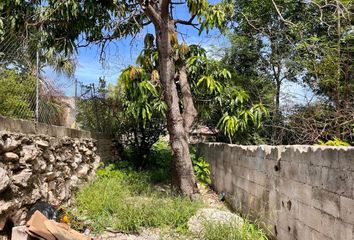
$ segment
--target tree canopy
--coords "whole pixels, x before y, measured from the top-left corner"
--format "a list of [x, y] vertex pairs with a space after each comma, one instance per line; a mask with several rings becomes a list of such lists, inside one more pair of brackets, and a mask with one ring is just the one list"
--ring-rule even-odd
[[[126, 66], [114, 87], [99, 86], [96, 97], [81, 100], [78, 118], [85, 127], [102, 131], [109, 129], [128, 137], [130, 143], [143, 158], [163, 131], [168, 130], [172, 152], [172, 184], [178, 192], [191, 196], [197, 191], [189, 151], [188, 140], [192, 127], [201, 124], [216, 130], [216, 140], [244, 144], [290, 144], [299, 143], [314, 144], [328, 141], [337, 142], [346, 141], [352, 143], [354, 139], [353, 50], [352, 1], [344, 0], [291, 1], [287, 0], [223, 1], [212, 4], [205, 0], [170, 1], [136, 0], [51, 0], [47, 1], [33, 0], [5, 0], [0, 3], [0, 38], [9, 31], [29, 40], [31, 46], [36, 45], [44, 50], [42, 56], [46, 64], [58, 65], [60, 70], [69, 67], [66, 60], [70, 60], [80, 47], [96, 44], [100, 46], [102, 57], [109, 42], [135, 36], [149, 25], [155, 30], [145, 36], [143, 49], [134, 65]], [[209, 56], [201, 46], [188, 44], [179, 40], [179, 25], [196, 29], [200, 33], [217, 27], [229, 41], [229, 47], [218, 49], [219, 57]], [[282, 97], [284, 84], [294, 83], [309, 88], [315, 101], [294, 104], [289, 108], [283, 108], [289, 99]], [[8, 58], [3, 61], [13, 64], [12, 60]], [[96, 121], [99, 113], [102, 121]]]

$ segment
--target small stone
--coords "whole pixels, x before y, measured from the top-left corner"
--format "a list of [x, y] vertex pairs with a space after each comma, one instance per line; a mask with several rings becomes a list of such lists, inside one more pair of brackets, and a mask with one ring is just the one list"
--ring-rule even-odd
[[19, 158], [20, 157], [16, 154], [12, 152], [6, 152], [3, 156], [4, 160], [7, 161], [17, 161]]
[[62, 202], [66, 197], [66, 192], [65, 185], [60, 185], [58, 188], [58, 197]]
[[55, 190], [56, 188], [56, 182], [54, 181], [52, 181], [48, 183], [48, 189], [51, 190]]
[[40, 147], [42, 148], [46, 148], [49, 147], [49, 143], [47, 141], [41, 140], [37, 140], [35, 143]]
[[101, 159], [100, 156], [96, 155], [98, 156], [95, 156], [94, 161], [92, 165], [94, 170], [95, 170], [99, 167]]
[[51, 164], [47, 165], [47, 167], [45, 169], [46, 172], [52, 172], [54, 168], [53, 164]]
[[5, 152], [9, 152], [19, 147], [21, 143], [20, 141], [17, 141], [9, 137], [9, 138], [6, 139], [4, 143], [3, 150]]
[[0, 141], [0, 153], [4, 152], [3, 151], [4, 146], [4, 142], [1, 138]]
[[49, 191], [48, 194], [48, 202], [54, 205], [59, 205], [59, 202], [54, 195], [52, 191]]
[[0, 193], [8, 187], [10, 183], [10, 178], [9, 178], [6, 170], [2, 168], [0, 168]]
[[4, 212], [5, 212], [13, 205], [12, 202], [7, 202], [0, 200], [0, 215]]
[[13, 182], [15, 185], [19, 185], [25, 187], [29, 186], [28, 185], [28, 181], [32, 175], [32, 171], [29, 169], [24, 169], [18, 174], [13, 176], [12, 178]]
[[71, 180], [69, 179], [70, 180], [66, 180], [65, 183], [65, 198], [68, 199], [71, 197], [71, 193], [70, 189], [71, 185]]
[[30, 203], [34, 203], [38, 201], [40, 198], [41, 200], [41, 194], [39, 189], [37, 188], [33, 189], [33, 190], [31, 194], [31, 198], [29, 202]]
[[24, 144], [28, 145], [33, 143], [33, 140], [27, 137], [23, 137], [21, 141], [22, 144]]
[[85, 153], [85, 155], [90, 156], [94, 153], [90, 150], [87, 150]]
[[63, 173], [65, 177], [67, 177], [71, 175], [71, 170], [68, 166], [64, 166]]
[[74, 187], [77, 187], [78, 186], [79, 178], [75, 175], [73, 175], [70, 179], [70, 185]]
[[62, 162], [62, 157], [60, 155], [56, 155], [55, 159], [60, 162], [61, 160]]
[[57, 177], [59, 175], [55, 172], [47, 172], [42, 175], [44, 177], [45, 181], [51, 181]]
[[40, 185], [40, 193], [42, 197], [46, 199], [48, 196], [48, 191], [49, 189], [48, 184], [49, 183], [45, 182], [44, 183]]
[[79, 166], [76, 171], [78, 177], [81, 178], [87, 175], [87, 174], [89, 170], [89, 165], [87, 164], [83, 164]]
[[37, 170], [44, 171], [46, 169], [47, 165], [44, 159], [40, 158], [36, 158], [33, 163], [33, 169], [37, 171]]
[[83, 234], [87, 236], [89, 236], [91, 232], [90, 229], [86, 228]]
[[52, 163], [56, 161], [54, 160], [56, 160], [54, 155], [52, 151], [48, 150], [46, 150], [43, 154], [43, 158]]
[[82, 155], [80, 154], [75, 154], [74, 158], [74, 162], [78, 164], [82, 162]]
[[33, 160], [39, 155], [39, 151], [38, 150], [35, 146], [31, 145], [24, 145], [26, 146], [22, 146], [22, 149], [20, 153], [21, 155], [21, 161], [26, 162], [32, 160]]
[[86, 146], [82, 146], [78, 149], [82, 152], [86, 152], [88, 149], [87, 150]]
[[78, 164], [74, 162], [73, 162], [69, 165], [74, 169], [76, 169], [78, 166]]

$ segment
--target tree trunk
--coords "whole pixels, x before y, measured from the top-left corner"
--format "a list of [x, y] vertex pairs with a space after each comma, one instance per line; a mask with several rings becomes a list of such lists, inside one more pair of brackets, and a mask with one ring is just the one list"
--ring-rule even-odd
[[184, 111], [183, 112], [184, 127], [188, 137], [189, 132], [197, 114], [197, 110], [196, 110], [194, 105], [191, 91], [190, 86], [188, 82], [187, 71], [185, 63], [181, 66], [181, 67], [179, 71], [179, 80], [182, 94]]
[[167, 117], [167, 126], [170, 137], [170, 142], [172, 150], [172, 187], [177, 191], [183, 194], [191, 197], [197, 190], [196, 183], [189, 151], [189, 146], [187, 138], [187, 133], [185, 130], [184, 123], [179, 104], [179, 99], [176, 85], [174, 80], [175, 72], [175, 66], [173, 58], [173, 53], [169, 34], [175, 34], [175, 28], [173, 22], [166, 17], [159, 25], [160, 26], [155, 25], [157, 47], [158, 49], [159, 65], [160, 79], [164, 92], [164, 100], [168, 106]]
[[282, 140], [280, 134], [280, 123], [281, 125], [280, 116], [281, 118], [280, 109], [280, 93], [282, 81], [280, 78], [280, 64], [277, 64], [277, 69], [275, 69], [274, 63], [272, 66], [273, 74], [273, 78], [276, 85], [275, 100], [275, 106], [273, 120], [273, 124], [272, 143], [273, 145], [277, 145], [282, 143]]

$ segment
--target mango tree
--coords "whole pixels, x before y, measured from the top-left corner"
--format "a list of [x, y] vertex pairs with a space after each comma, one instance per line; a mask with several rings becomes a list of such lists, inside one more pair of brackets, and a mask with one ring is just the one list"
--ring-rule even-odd
[[[211, 6], [206, 0], [195, 0], [179, 1], [163, 0], [159, 1], [151, 0], [58, 0], [40, 1], [30, 1], [34, 14], [24, 22], [28, 26], [40, 26], [44, 33], [45, 41], [48, 47], [55, 47], [58, 51], [69, 53], [81, 46], [85, 46], [91, 43], [100, 43], [103, 49], [109, 41], [137, 34], [145, 26], [152, 24], [155, 31], [155, 40], [158, 52], [159, 72], [160, 81], [163, 89], [164, 100], [167, 106], [167, 127], [170, 137], [170, 142], [173, 154], [172, 159], [172, 185], [174, 189], [186, 195], [191, 196], [195, 193], [197, 189], [188, 147], [188, 132], [197, 114], [194, 105], [184, 65], [176, 67], [175, 60], [177, 37], [176, 27], [181, 24], [196, 28], [200, 31], [207, 30], [215, 26], [224, 26], [224, 13], [230, 10], [230, 5], [222, 2]], [[7, 10], [28, 2], [23, 0], [6, 0], [0, 5], [3, 12], [12, 12]], [[187, 10], [188, 19], [174, 19], [174, 12]], [[181, 92], [182, 106], [180, 106], [180, 98], [177, 90], [176, 81], [181, 84]]]

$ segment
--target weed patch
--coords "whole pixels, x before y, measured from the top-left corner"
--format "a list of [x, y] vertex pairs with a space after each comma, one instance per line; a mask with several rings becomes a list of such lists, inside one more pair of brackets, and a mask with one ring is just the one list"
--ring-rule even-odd
[[136, 172], [130, 169], [121, 170], [113, 168], [115, 166], [110, 166], [97, 172], [98, 178], [78, 192], [75, 203], [79, 214], [85, 216], [91, 223], [91, 225], [95, 232], [102, 232], [105, 228], [110, 228], [125, 232], [137, 232], [141, 227], [168, 228], [172, 228], [182, 232], [187, 230], [187, 223], [190, 217], [202, 206], [202, 202], [192, 202], [187, 198], [173, 195], [170, 191], [158, 191], [154, 186], [150, 184], [151, 176], [147, 173]]
[[210, 223], [206, 222], [204, 226], [204, 230], [202, 234], [202, 239], [205, 240], [267, 240], [266, 233], [255, 225], [255, 224], [245, 221], [241, 228], [237, 223], [230, 222], [232, 223]]

